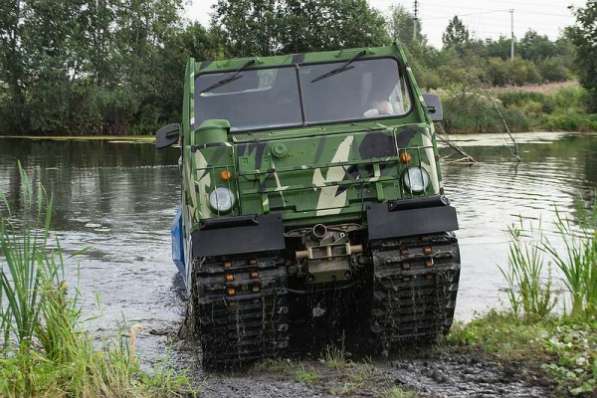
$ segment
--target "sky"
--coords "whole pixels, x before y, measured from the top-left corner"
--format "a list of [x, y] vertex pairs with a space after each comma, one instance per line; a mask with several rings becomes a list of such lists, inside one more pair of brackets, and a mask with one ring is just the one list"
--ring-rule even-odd
[[[514, 31], [517, 38], [522, 38], [527, 30], [532, 29], [553, 39], [557, 38], [563, 28], [572, 24], [575, 20], [567, 6], [573, 5], [577, 7], [586, 5], [586, 0], [448, 0], [418, 0], [419, 6], [419, 16], [422, 21], [423, 34], [427, 36], [429, 43], [437, 47], [441, 47], [441, 39], [449, 20], [455, 15], [459, 15], [476, 38], [496, 38], [502, 35], [510, 36], [511, 17], [508, 10], [514, 9]], [[192, 20], [196, 20], [205, 25], [209, 23], [211, 7], [217, 0], [187, 0], [186, 16]], [[400, 4], [404, 6], [409, 10], [413, 9], [414, 0], [403, 1], [389, 0], [368, 0], [369, 4], [386, 14], [390, 6]]]

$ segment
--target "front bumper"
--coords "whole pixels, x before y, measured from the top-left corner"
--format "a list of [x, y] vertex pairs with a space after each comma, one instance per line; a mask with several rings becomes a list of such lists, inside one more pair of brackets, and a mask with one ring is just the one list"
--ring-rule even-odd
[[198, 229], [192, 232], [191, 236], [192, 242], [192, 257], [219, 256], [281, 250], [285, 249], [284, 228], [281, 214], [277, 213], [251, 216], [223, 217], [204, 221]]
[[443, 196], [425, 198], [383, 203], [375, 203], [367, 205], [368, 235], [369, 240], [374, 240], [431, 234], [442, 232], [455, 231], [459, 229], [457, 217], [455, 208], [449, 205], [448, 199]]

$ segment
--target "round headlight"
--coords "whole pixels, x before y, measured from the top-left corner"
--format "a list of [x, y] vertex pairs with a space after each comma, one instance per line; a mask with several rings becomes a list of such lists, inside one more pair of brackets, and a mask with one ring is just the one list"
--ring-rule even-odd
[[425, 191], [428, 185], [430, 180], [429, 175], [423, 168], [417, 167], [410, 167], [404, 174], [403, 178], [405, 186], [412, 192], [419, 193]]
[[228, 211], [233, 207], [235, 200], [233, 193], [227, 188], [223, 187], [219, 187], [210, 193], [209, 198], [210, 204], [212, 208], [220, 212], [224, 212]]

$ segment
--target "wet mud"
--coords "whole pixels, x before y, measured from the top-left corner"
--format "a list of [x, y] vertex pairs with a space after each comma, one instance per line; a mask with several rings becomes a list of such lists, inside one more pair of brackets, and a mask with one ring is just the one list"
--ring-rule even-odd
[[[480, 359], [473, 353], [455, 353], [439, 352], [432, 355], [402, 359], [347, 363], [335, 368], [329, 366], [324, 360], [282, 361], [271, 364], [259, 365], [242, 373], [228, 374], [202, 374], [198, 367], [194, 367], [200, 374], [197, 383], [201, 391], [201, 397], [250, 397], [259, 398], [280, 397], [284, 398], [309, 397], [369, 397], [392, 398], [400, 395], [388, 395], [393, 388], [414, 392], [417, 397], [431, 398], [456, 397], [548, 397], [555, 396], [547, 382], [527, 370], [511, 365], [505, 365], [494, 362], [489, 359]], [[300, 376], [307, 371], [315, 380], [302, 381]]]

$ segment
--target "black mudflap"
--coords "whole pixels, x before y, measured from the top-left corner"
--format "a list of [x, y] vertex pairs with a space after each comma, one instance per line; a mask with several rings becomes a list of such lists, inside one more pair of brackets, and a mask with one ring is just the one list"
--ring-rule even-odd
[[453, 320], [460, 272], [460, 257], [457, 239], [451, 232], [417, 237], [371, 241], [371, 250], [374, 267], [374, 276], [373, 301], [371, 311], [370, 327], [374, 337], [374, 346], [385, 355], [410, 342], [427, 343], [435, 341], [438, 336], [448, 332]]
[[275, 254], [270, 255], [261, 253], [252, 255], [219, 259], [207, 258], [204, 264], [196, 264], [193, 280], [192, 307], [194, 332], [201, 342], [203, 367], [208, 370], [222, 370], [239, 368], [261, 359], [283, 355], [288, 345], [288, 331], [287, 274], [283, 259]]

